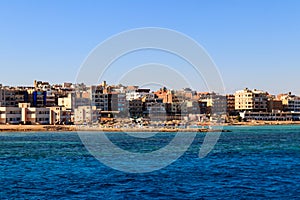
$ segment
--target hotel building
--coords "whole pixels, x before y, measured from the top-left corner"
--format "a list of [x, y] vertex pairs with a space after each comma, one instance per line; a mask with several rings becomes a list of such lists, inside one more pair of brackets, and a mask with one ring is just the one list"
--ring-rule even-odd
[[235, 96], [235, 110], [240, 111], [251, 111], [255, 112], [262, 111], [266, 112], [267, 110], [268, 93], [259, 90], [253, 89], [255, 90], [251, 90], [247, 88], [246, 89], [238, 91], [234, 94]]

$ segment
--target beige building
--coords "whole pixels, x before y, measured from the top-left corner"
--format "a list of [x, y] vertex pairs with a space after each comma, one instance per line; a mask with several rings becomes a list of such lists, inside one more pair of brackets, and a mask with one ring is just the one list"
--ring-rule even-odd
[[20, 123], [21, 119], [21, 109], [17, 107], [0, 107], [0, 124], [16, 124]]
[[21, 122], [25, 123], [26, 124], [49, 124], [50, 110], [49, 108], [41, 107], [42, 108], [34, 107], [30, 107], [30, 103], [20, 103], [19, 106], [20, 109], [21, 107]]
[[282, 94], [278, 95], [278, 98], [282, 101], [283, 109], [284, 111], [291, 112], [300, 112], [300, 98], [299, 96], [293, 95], [290, 93], [286, 94]]
[[269, 93], [258, 90], [254, 89], [255, 90], [251, 90], [247, 88], [246, 89], [238, 91], [235, 94], [235, 110], [240, 111], [267, 111], [267, 108], [268, 94]]

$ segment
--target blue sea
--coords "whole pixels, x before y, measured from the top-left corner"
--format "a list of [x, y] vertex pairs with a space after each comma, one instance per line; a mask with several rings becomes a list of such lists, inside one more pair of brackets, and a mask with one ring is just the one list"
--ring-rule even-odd
[[[263, 126], [261, 127], [225, 127], [233, 132], [222, 133], [213, 150], [204, 158], [198, 157], [200, 147], [205, 137], [205, 133], [199, 133], [190, 147], [181, 157], [170, 165], [162, 169], [146, 173], [127, 173], [115, 170], [101, 163], [88, 152], [76, 132], [60, 132], [0, 133], [0, 199], [293, 199], [300, 198], [300, 126]], [[174, 133], [159, 133], [151, 138], [138, 140], [123, 133], [105, 133], [109, 138], [117, 145], [128, 151], [142, 152], [150, 152], [168, 144], [174, 137]]]

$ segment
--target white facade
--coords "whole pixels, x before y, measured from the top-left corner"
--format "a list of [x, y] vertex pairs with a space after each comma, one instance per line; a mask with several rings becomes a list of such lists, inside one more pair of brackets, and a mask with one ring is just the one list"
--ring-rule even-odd
[[77, 124], [88, 124], [97, 123], [99, 120], [100, 114], [100, 110], [96, 109], [96, 107], [94, 106], [79, 106], [75, 109], [74, 116], [74, 123]]
[[74, 98], [74, 94], [70, 93], [69, 93], [67, 97], [64, 97], [58, 98], [58, 106], [60, 106], [64, 107], [69, 110], [73, 110], [74, 108], [74, 103], [75, 105]]
[[147, 96], [149, 98], [151, 98], [149, 99], [155, 98], [155, 94], [151, 93], [144, 92], [130, 91], [131, 92], [127, 92], [126, 95], [126, 100], [129, 101], [143, 97]]

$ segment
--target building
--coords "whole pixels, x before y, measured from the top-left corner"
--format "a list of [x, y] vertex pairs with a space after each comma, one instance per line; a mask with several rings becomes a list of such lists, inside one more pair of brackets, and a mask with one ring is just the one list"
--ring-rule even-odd
[[17, 107], [0, 107], [0, 124], [19, 124], [21, 120], [21, 109]]
[[275, 99], [275, 97], [269, 97], [267, 103], [267, 111], [270, 112], [279, 112], [283, 111], [283, 105], [282, 100], [279, 99]]
[[79, 107], [75, 108], [74, 115], [74, 124], [78, 125], [82, 124], [86, 125], [87, 124], [91, 124], [98, 123], [100, 119], [101, 115], [101, 110], [97, 109], [96, 106], [77, 106]]
[[182, 110], [182, 104], [177, 102], [175, 103], [167, 103], [165, 104], [167, 115], [167, 120], [181, 120], [182, 112], [181, 114]]
[[163, 88], [153, 93], [158, 97], [158, 98], [163, 99], [163, 103], [171, 103], [178, 102], [178, 99], [174, 93], [174, 92], [171, 91], [166, 89], [167, 88]]
[[242, 111], [244, 112], [240, 112], [240, 116], [245, 120], [247, 121], [254, 120], [273, 121], [299, 121], [300, 119], [300, 113], [282, 112], [260, 112]]
[[235, 95], [231, 94], [227, 94], [226, 97], [227, 109], [227, 113], [230, 115], [235, 115], [236, 111], [235, 113]]
[[49, 123], [52, 124], [70, 124], [71, 122], [71, 111], [64, 107], [60, 107], [56, 106], [58, 107], [49, 107], [49, 113], [50, 111], [49, 119]]
[[74, 111], [75, 105], [75, 100], [74, 102], [75, 96], [75, 94], [73, 93], [69, 93], [67, 97], [59, 97], [58, 100], [58, 106], [66, 108], [67, 110]]
[[95, 108], [104, 111], [117, 111], [118, 109], [118, 94], [110, 91], [112, 89], [108, 89], [105, 87], [104, 86], [106, 86], [106, 82], [104, 85], [95, 86], [91, 86], [89, 90], [90, 95], [91, 105], [97, 107]]
[[31, 106], [36, 107], [46, 107], [47, 103], [47, 93], [46, 91], [32, 90], [28, 90], [28, 102], [29, 102]]
[[136, 99], [141, 98], [147, 95], [152, 95], [153, 99], [154, 98], [154, 94], [149, 93], [150, 91], [150, 89], [137, 89], [133, 91], [127, 91], [126, 94], [126, 100], [129, 101]]
[[28, 93], [27, 91], [22, 89], [16, 88], [2, 87], [1, 85], [0, 90], [0, 106], [17, 107], [18, 107], [18, 104], [21, 103], [28, 102]]
[[143, 117], [147, 118], [151, 121], [165, 121], [167, 113], [166, 114], [165, 104], [164, 104], [162, 99], [156, 98], [151, 98], [145, 97], [142, 99], [143, 105]]
[[119, 117], [128, 117], [129, 115], [129, 110], [128, 106], [129, 108], [128, 101], [126, 99], [126, 93], [118, 93], [117, 96], [117, 109], [119, 112]]
[[134, 99], [129, 101], [129, 116], [132, 118], [138, 118], [143, 117], [143, 103], [141, 99]]
[[207, 101], [203, 101], [199, 100], [198, 102], [199, 110], [199, 114], [206, 114], [210, 113], [210, 112], [207, 105]]
[[198, 93], [199, 97], [199, 101], [204, 102], [206, 102], [207, 109], [207, 113], [212, 115], [226, 114], [227, 106], [227, 100], [226, 96], [220, 95], [213, 92], [211, 93]]
[[289, 112], [300, 112], [300, 97], [296, 96], [297, 95], [293, 95], [290, 93], [286, 94], [284, 94], [278, 95], [278, 98], [282, 101], [283, 109], [284, 111]]
[[58, 105], [58, 99], [55, 93], [56, 92], [49, 90], [51, 91], [46, 91], [46, 103], [45, 101], [46, 107], [50, 107], [54, 106], [54, 107]]
[[21, 107], [21, 123], [26, 124], [49, 124], [50, 120], [50, 109], [45, 107], [29, 107], [31, 106], [30, 103], [20, 103], [19, 106], [20, 109]]
[[235, 94], [235, 110], [240, 111], [250, 111], [257, 112], [259, 111], [266, 112], [268, 108], [267, 109], [268, 94], [269, 93], [258, 90], [254, 89], [255, 90], [249, 90], [247, 87], [246, 89], [238, 91]]

